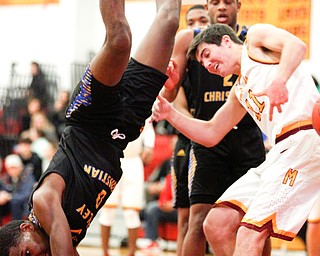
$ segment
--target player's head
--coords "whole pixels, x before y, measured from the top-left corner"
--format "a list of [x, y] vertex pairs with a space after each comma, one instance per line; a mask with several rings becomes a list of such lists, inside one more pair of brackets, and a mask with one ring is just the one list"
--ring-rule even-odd
[[14, 220], [0, 228], [0, 256], [19, 256], [23, 255], [27, 256], [32, 255], [42, 255], [47, 256], [51, 255], [50, 253], [50, 249], [47, 235], [38, 227], [29, 221], [21, 220]]
[[228, 75], [233, 74], [235, 66], [233, 67], [238, 58], [233, 58], [233, 49], [237, 49], [234, 47], [230, 47], [236, 44], [242, 45], [243, 42], [238, 38], [234, 30], [230, 26], [223, 24], [215, 24], [210, 26], [195, 37], [190, 45], [188, 52], [188, 58], [199, 61], [210, 73], [216, 74], [224, 77]]
[[240, 0], [207, 0], [208, 11], [209, 13], [211, 24], [222, 23], [222, 24], [226, 24], [233, 28], [235, 30], [236, 30], [237, 22], [237, 15], [241, 7], [241, 3]]
[[208, 12], [205, 7], [204, 5], [199, 4], [191, 6], [186, 13], [186, 22], [187, 28], [191, 29], [198, 28], [206, 28], [209, 23], [209, 17]]

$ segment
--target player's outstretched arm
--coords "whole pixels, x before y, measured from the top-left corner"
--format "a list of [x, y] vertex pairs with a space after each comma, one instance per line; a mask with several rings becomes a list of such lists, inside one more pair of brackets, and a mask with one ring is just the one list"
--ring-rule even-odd
[[188, 117], [178, 111], [163, 97], [159, 96], [155, 102], [152, 109], [152, 120], [159, 121], [165, 119], [173, 126], [182, 133], [193, 141], [208, 147], [212, 147], [221, 141], [226, 134], [244, 117], [246, 110], [241, 105], [235, 96], [234, 89], [232, 89], [227, 101], [219, 110], [211, 120], [205, 121]]
[[54, 173], [47, 176], [43, 182], [39, 189], [36, 190], [33, 196], [33, 207], [34, 213], [42, 227], [49, 237], [50, 248], [52, 256], [65, 256], [76, 255], [72, 243], [70, 228], [64, 212], [62, 208], [62, 196], [64, 192], [65, 185], [64, 181], [60, 175]]

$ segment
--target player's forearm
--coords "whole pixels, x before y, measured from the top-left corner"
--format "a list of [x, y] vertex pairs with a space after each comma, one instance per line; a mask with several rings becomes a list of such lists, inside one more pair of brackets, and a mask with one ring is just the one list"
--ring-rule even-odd
[[212, 128], [209, 122], [201, 120], [186, 116], [177, 111], [176, 109], [172, 108], [171, 113], [168, 118], [167, 121], [178, 130], [187, 137], [191, 139], [191, 140], [195, 142], [203, 145], [209, 147], [216, 145], [218, 142], [214, 136]]
[[284, 44], [281, 54], [281, 56], [278, 70], [276, 79], [280, 80], [281, 81], [287, 82], [296, 69], [304, 59], [306, 54], [307, 48], [306, 44], [304, 42], [297, 38], [293, 37], [293, 38]]
[[160, 92], [160, 95], [166, 99], [170, 102], [173, 102], [175, 99], [178, 93], [179, 86], [175, 86], [177, 87], [171, 90], [169, 90], [164, 87], [162, 89]]
[[53, 231], [50, 235], [50, 243], [51, 255], [54, 256], [67, 256], [74, 255], [75, 251], [72, 245], [72, 241], [69, 228], [68, 227], [68, 231], [66, 230], [61, 231], [61, 227], [57, 232]]

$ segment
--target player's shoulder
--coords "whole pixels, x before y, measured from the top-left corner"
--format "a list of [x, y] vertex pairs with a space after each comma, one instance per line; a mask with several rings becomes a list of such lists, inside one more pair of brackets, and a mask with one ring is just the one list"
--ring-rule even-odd
[[187, 29], [182, 29], [178, 31], [176, 37], [177, 37], [180, 38], [178, 37], [189, 38], [189, 37], [192, 38], [193, 36], [194, 31], [193, 29], [185, 28]]

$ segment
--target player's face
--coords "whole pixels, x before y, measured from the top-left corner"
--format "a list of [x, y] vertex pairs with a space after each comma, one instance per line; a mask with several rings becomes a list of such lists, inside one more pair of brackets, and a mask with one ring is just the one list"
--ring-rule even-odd
[[48, 240], [44, 235], [31, 229], [29, 229], [29, 231], [22, 232], [20, 239], [19, 245], [10, 249], [9, 255], [12, 256], [50, 256], [51, 254], [49, 245]]
[[210, 19], [212, 24], [219, 23], [226, 24], [232, 27], [233, 28], [235, 28], [237, 23], [237, 14], [241, 6], [241, 3], [236, 0], [208, 0], [208, 8]]
[[194, 9], [189, 11], [186, 18], [187, 28], [191, 29], [198, 28], [206, 28], [209, 23], [209, 17], [208, 12], [207, 10], [199, 9]]
[[214, 44], [202, 43], [200, 43], [197, 49], [196, 57], [197, 59], [210, 73], [218, 75], [222, 77], [226, 77], [227, 75], [231, 74], [228, 65], [228, 59], [225, 57], [228, 56], [228, 52], [224, 46], [218, 46]]

